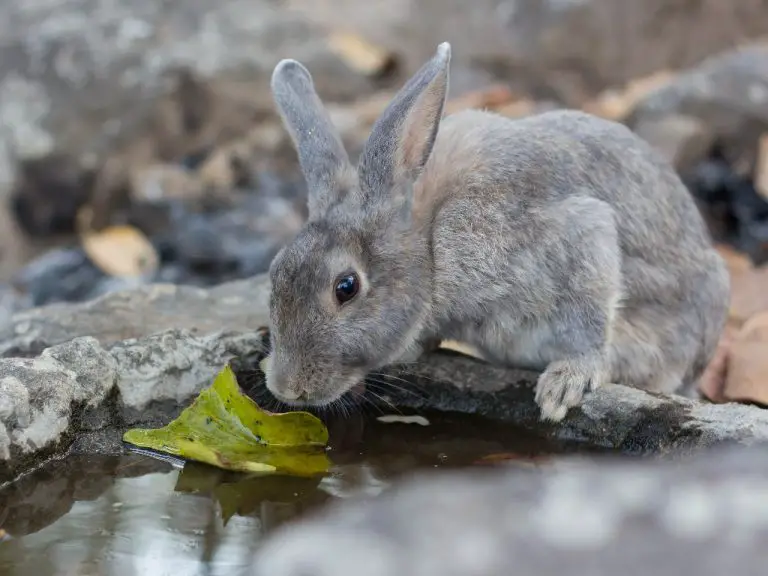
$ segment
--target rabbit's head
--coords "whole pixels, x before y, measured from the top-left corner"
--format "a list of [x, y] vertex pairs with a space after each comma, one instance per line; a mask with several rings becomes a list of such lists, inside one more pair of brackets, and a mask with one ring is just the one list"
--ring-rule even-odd
[[412, 214], [414, 186], [432, 150], [447, 94], [450, 45], [443, 42], [435, 55], [405, 84], [374, 125], [355, 168], [351, 164], [340, 137], [316, 93], [310, 73], [296, 60], [282, 60], [274, 70], [271, 86], [276, 105], [295, 146], [308, 189], [309, 219], [297, 237], [279, 252], [270, 266], [271, 290], [270, 306], [272, 351], [265, 368], [267, 386], [280, 401], [295, 405], [328, 405], [364, 379], [368, 373], [396, 360], [412, 348], [429, 314], [431, 298], [429, 243]]

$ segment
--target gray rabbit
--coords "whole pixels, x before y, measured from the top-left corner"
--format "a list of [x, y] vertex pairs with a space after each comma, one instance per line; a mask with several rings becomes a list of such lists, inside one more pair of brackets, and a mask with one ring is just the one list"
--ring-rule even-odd
[[469, 110], [442, 118], [449, 78], [450, 44], [441, 43], [434, 56], [404, 86], [374, 125], [357, 164], [354, 168], [303, 64], [286, 58], [274, 70], [271, 87], [277, 107], [295, 145], [309, 191], [309, 218], [301, 233], [276, 256], [270, 267], [272, 353], [265, 365], [267, 386], [278, 399], [293, 405], [324, 405], [334, 402], [371, 372], [389, 364], [413, 360], [438, 339], [456, 339], [477, 347], [488, 361], [541, 371], [534, 394], [544, 420], [560, 421], [570, 407], [579, 405], [585, 392], [609, 381], [665, 393], [690, 391], [711, 359], [726, 321], [730, 288], [729, 275], [686, 188], [671, 167], [650, 146], [622, 125], [577, 111], [552, 111], [515, 121], [487, 111]]

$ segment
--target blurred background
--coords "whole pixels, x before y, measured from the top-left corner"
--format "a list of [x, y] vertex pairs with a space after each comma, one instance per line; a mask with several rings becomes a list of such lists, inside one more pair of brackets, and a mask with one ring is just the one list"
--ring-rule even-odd
[[759, 0], [375, 0], [169, 0], [0, 0], [4, 16], [0, 21], [0, 323], [24, 308], [60, 302], [80, 302], [114, 291], [155, 281], [208, 286], [264, 272], [278, 249], [298, 231], [306, 215], [304, 185], [292, 146], [276, 115], [268, 87], [273, 65], [288, 56], [306, 64], [353, 157], [394, 91], [446, 40], [453, 44], [449, 113], [468, 107], [484, 107], [514, 118], [560, 107], [578, 108], [625, 123], [670, 158], [689, 186], [733, 272], [735, 290], [729, 337], [747, 320], [768, 309], [768, 277], [762, 265], [768, 258], [768, 63], [768, 2]]

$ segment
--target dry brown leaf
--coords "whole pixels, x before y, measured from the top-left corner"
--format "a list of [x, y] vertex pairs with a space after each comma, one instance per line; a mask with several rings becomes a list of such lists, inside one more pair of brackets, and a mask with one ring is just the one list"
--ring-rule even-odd
[[454, 340], [444, 340], [440, 342], [439, 348], [456, 352], [471, 357], [479, 359], [484, 359], [480, 352], [475, 348], [465, 343]]
[[118, 277], [138, 277], [154, 273], [159, 265], [159, 258], [153, 246], [142, 232], [133, 227], [125, 225], [118, 225], [106, 228], [98, 232], [86, 232], [81, 235], [81, 242], [85, 252], [94, 265], [108, 275]]
[[755, 188], [762, 197], [768, 200], [768, 134], [764, 134], [759, 138], [755, 170], [753, 177]]
[[328, 39], [330, 49], [335, 53], [352, 68], [367, 76], [376, 76], [384, 73], [395, 64], [395, 59], [393, 54], [381, 47], [373, 44], [355, 34], [345, 33], [332, 33]]
[[605, 91], [595, 99], [584, 104], [583, 109], [588, 112], [612, 120], [619, 120], [625, 117], [635, 106], [639, 101], [653, 91], [669, 83], [674, 76], [674, 72], [664, 70], [630, 81], [622, 90], [613, 89]]
[[751, 402], [768, 405], [768, 312], [764, 312], [750, 318], [742, 327], [732, 342], [728, 363], [728, 371], [723, 392], [725, 398], [732, 401]]

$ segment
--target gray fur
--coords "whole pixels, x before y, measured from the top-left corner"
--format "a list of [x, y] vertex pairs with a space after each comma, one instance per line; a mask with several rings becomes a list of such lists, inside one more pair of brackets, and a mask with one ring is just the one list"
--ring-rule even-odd
[[[663, 393], [690, 391], [708, 364], [726, 322], [730, 288], [726, 265], [717, 254], [696, 206], [672, 167], [653, 148], [622, 125], [577, 111], [553, 111], [516, 121], [475, 109], [440, 119], [448, 85], [450, 49], [446, 42], [403, 89], [373, 129], [356, 171], [335, 147], [339, 141], [311, 87], [308, 73], [293, 74], [296, 64], [278, 64], [272, 85], [290, 132], [313, 135], [295, 139], [312, 198], [325, 197], [297, 238], [280, 252], [271, 265], [273, 354], [267, 365], [267, 385], [278, 398], [293, 404], [328, 405], [361, 380], [367, 373], [388, 364], [417, 358], [428, 341], [453, 338], [476, 346], [491, 362], [543, 370], [535, 392], [543, 417], [557, 422], [591, 390], [607, 380]], [[359, 272], [363, 286], [355, 299], [340, 308], [333, 298], [334, 278], [349, 268]]]

